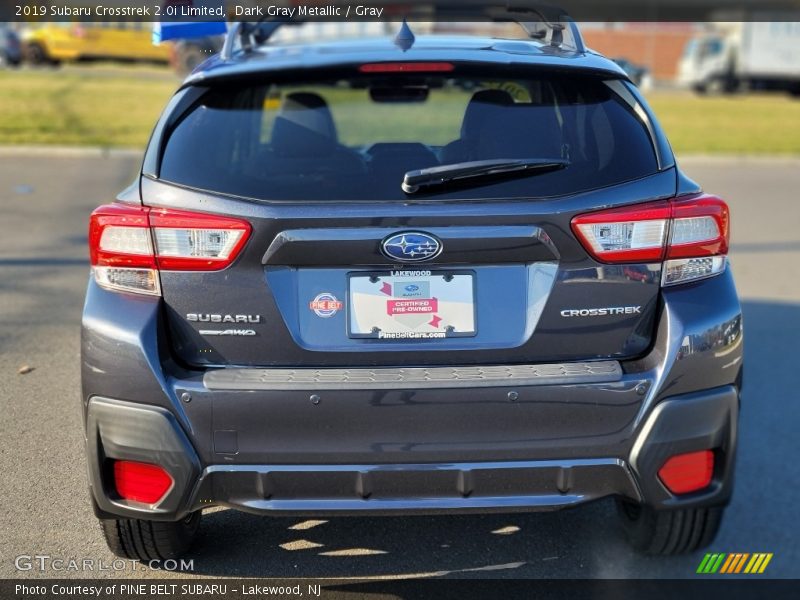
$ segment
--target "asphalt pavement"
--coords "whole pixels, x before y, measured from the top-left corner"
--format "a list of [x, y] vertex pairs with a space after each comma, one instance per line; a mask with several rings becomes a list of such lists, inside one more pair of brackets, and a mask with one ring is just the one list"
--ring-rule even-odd
[[[142, 574], [129, 565], [122, 571], [62, 572], [15, 569], [15, 558], [22, 555], [111, 562], [114, 558], [107, 549], [88, 504], [79, 404], [79, 322], [88, 269], [86, 242], [86, 220], [92, 208], [111, 199], [132, 180], [140, 160], [136, 155], [45, 155], [35, 152], [20, 157], [8, 152], [0, 155], [0, 465], [2, 497], [0, 512], [0, 577], [129, 576]], [[205, 515], [200, 538], [192, 555], [194, 572], [154, 571], [147, 577], [230, 576], [398, 578], [442, 576], [475, 578], [692, 577], [703, 554], [666, 558], [646, 558], [629, 550], [617, 521], [613, 502], [604, 501], [566, 511], [520, 515], [306, 519], [265, 518], [219, 509]], [[800, 526], [797, 516], [800, 458], [797, 339], [800, 334], [800, 159], [695, 159], [682, 163], [690, 175], [731, 204], [733, 227], [731, 258], [745, 313], [745, 367], [736, 491], [712, 551], [775, 553], [766, 575], [787, 578], [800, 577]]]

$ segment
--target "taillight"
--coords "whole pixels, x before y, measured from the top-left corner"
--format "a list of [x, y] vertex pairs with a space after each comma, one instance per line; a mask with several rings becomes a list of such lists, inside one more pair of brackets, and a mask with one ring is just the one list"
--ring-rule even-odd
[[589, 253], [601, 263], [619, 263], [663, 262], [662, 285], [673, 285], [714, 275], [724, 270], [729, 238], [729, 212], [726, 203], [717, 197], [706, 195], [698, 195], [669, 201], [661, 201], [579, 215], [572, 220], [573, 231]]
[[148, 208], [121, 204], [99, 206], [91, 215], [89, 230], [90, 261], [96, 282], [103, 288], [155, 295], [160, 295], [160, 287], [148, 218]]
[[248, 239], [251, 229], [249, 223], [242, 220], [201, 213], [119, 204], [100, 206], [91, 214], [89, 232], [90, 257], [95, 280], [104, 288], [156, 295], [160, 294], [158, 270], [209, 271], [224, 269], [234, 261]]
[[601, 262], [618, 263], [645, 262], [653, 262], [662, 260], [670, 215], [670, 208], [668, 202], [659, 202], [592, 213], [575, 217], [572, 222], [573, 230], [589, 252]]
[[181, 270], [204, 271], [220, 270], [230, 265], [241, 250], [250, 234], [250, 225], [246, 221], [212, 215], [162, 209], [150, 209], [150, 224], [154, 237], [158, 267], [163, 270]]
[[161, 500], [173, 485], [173, 478], [161, 467], [156, 465], [131, 461], [115, 461], [113, 466], [115, 487], [119, 495], [125, 499], [148, 504], [153, 504]]
[[658, 471], [658, 476], [667, 488], [674, 494], [683, 494], [701, 490], [709, 486], [712, 480], [714, 465], [714, 453], [709, 450], [701, 451], [675, 455], [668, 459]]
[[726, 266], [729, 241], [729, 209], [724, 201], [714, 196], [701, 195], [673, 201], [672, 230], [662, 273], [662, 285], [668, 286], [705, 278], [723, 272]]

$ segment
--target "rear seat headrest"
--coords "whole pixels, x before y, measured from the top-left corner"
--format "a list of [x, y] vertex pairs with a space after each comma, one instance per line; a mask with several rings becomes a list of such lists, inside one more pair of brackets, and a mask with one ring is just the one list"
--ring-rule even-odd
[[505, 91], [497, 89], [489, 89], [475, 92], [471, 98], [466, 108], [462, 123], [461, 134], [462, 139], [478, 137], [486, 121], [491, 118], [497, 112], [496, 107], [510, 106], [514, 104], [513, 99], [509, 93]]
[[337, 144], [337, 133], [332, 114], [325, 100], [317, 94], [309, 92], [298, 92], [287, 95], [284, 99], [278, 115], [275, 119], [272, 131], [271, 144], [274, 151], [285, 156], [308, 157], [329, 154]]

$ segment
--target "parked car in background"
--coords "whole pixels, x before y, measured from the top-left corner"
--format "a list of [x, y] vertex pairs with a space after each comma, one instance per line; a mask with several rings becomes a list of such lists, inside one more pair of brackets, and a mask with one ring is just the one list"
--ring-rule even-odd
[[652, 84], [649, 68], [635, 63], [625, 58], [619, 57], [611, 59], [623, 69], [633, 83], [638, 87], [646, 91]]
[[66, 61], [111, 60], [130, 62], [136, 61], [166, 63], [170, 60], [170, 45], [153, 45], [151, 27], [148, 23], [130, 21], [124, 22], [48, 23], [27, 29], [23, 35], [23, 55], [28, 62], [35, 65], [56, 65]]
[[17, 66], [21, 63], [22, 59], [21, 45], [19, 36], [8, 24], [0, 23], [0, 66], [9, 66], [13, 67]]
[[209, 36], [197, 39], [193, 39], [179, 40], [171, 44], [170, 64], [177, 73], [182, 76], [186, 76], [204, 61], [220, 51], [224, 40], [224, 36]]

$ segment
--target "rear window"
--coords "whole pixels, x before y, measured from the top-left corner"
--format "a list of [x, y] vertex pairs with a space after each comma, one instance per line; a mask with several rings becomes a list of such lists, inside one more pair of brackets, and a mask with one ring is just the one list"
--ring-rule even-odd
[[443, 199], [518, 198], [556, 196], [617, 184], [656, 173], [657, 161], [647, 129], [631, 107], [602, 80], [591, 77], [540, 76], [533, 78], [454, 77], [452, 73], [426, 76], [399, 74], [287, 83], [273, 82], [212, 88], [197, 101], [169, 132], [162, 159], [160, 179], [207, 191], [262, 200], [406, 200], [401, 185], [405, 172], [437, 166], [490, 159], [568, 159], [569, 167], [531, 177], [480, 179], [458, 187], [434, 187], [413, 196]]

